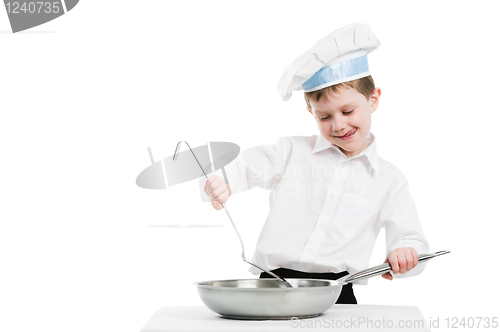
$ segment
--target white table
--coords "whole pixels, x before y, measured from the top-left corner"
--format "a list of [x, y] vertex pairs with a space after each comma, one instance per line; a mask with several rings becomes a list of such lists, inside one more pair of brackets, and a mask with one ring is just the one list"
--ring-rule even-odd
[[203, 306], [167, 307], [160, 308], [148, 321], [140, 332], [188, 331], [192, 332], [199, 331], [274, 331], [307, 331], [311, 330], [346, 331], [421, 331], [430, 331], [427, 322], [417, 307], [409, 306], [356, 305], [334, 305], [331, 309], [316, 318], [295, 320], [277, 320], [251, 321], [227, 319], [222, 317]]

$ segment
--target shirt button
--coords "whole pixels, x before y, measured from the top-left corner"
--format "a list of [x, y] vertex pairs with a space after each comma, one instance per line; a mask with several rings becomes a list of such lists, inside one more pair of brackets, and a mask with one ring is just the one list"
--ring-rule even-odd
[[314, 250], [312, 248], [308, 248], [307, 250], [308, 252], [312, 252]]
[[322, 229], [324, 228], [324, 224], [322, 222], [320, 225], [319, 223], [319, 228]]
[[341, 166], [343, 168], [347, 165], [344, 163], [342, 163]]
[[332, 193], [329, 194], [330, 198], [334, 199], [332, 198], [334, 198], [334, 194]]

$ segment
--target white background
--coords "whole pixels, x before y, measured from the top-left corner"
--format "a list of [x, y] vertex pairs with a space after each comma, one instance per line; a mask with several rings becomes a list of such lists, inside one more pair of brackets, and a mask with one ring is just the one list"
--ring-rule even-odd
[[[186, 140], [194, 147], [209, 141], [234, 141], [243, 149], [262, 144], [275, 144], [280, 136], [317, 134], [315, 123], [307, 111], [301, 93], [295, 93], [288, 102], [282, 102], [276, 88], [279, 76], [289, 63], [329, 32], [354, 21], [370, 24], [383, 46], [369, 56], [372, 75], [382, 91], [381, 105], [373, 117], [372, 131], [377, 135], [379, 155], [397, 166], [406, 174], [432, 251], [451, 250], [451, 254], [433, 260], [421, 276], [389, 282], [379, 277], [355, 289], [359, 303], [418, 306], [426, 319], [439, 319], [443, 328], [448, 317], [499, 317], [498, 306], [498, 165], [497, 130], [500, 119], [499, 94], [498, 33], [500, 29], [495, 1], [384, 2], [366, 1], [218, 1], [82, 1], [69, 13], [49, 23], [19, 34], [12, 34], [5, 10], [0, 9], [0, 137], [1, 141], [0, 274], [0, 331], [139, 331], [154, 312], [162, 306], [202, 305], [193, 282], [208, 279], [252, 278], [240, 256], [240, 245], [224, 213], [201, 201], [195, 180], [166, 190], [144, 190], [135, 185], [136, 176], [151, 163], [146, 147], [151, 147], [156, 160], [173, 154], [177, 141]], [[268, 193], [259, 188], [233, 197], [227, 204], [243, 235], [249, 257], [268, 211]], [[372, 266], [383, 262], [385, 251], [382, 233], [371, 259]], [[194, 224], [221, 225], [207, 228], [172, 227]]]

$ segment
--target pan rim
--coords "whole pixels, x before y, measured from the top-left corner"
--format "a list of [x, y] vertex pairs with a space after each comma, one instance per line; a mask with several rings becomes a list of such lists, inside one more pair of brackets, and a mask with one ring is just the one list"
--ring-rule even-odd
[[244, 290], [259, 291], [268, 291], [273, 290], [282, 291], [284, 290], [289, 291], [293, 290], [316, 289], [324, 289], [334, 287], [342, 286], [344, 284], [335, 280], [325, 279], [296, 278], [288, 278], [293, 280], [314, 281], [314, 282], [319, 281], [328, 282], [330, 285], [324, 285], [309, 287], [291, 287], [293, 288], [285, 287], [281, 288], [277, 287], [249, 288], [241, 287], [229, 287], [209, 285], [209, 283], [218, 282], [230, 282], [245, 281], [268, 280], [277, 280], [273, 278], [249, 279], [227, 279], [211, 280], [199, 281], [192, 283], [200, 288], [215, 289], [234, 290], [240, 291]]

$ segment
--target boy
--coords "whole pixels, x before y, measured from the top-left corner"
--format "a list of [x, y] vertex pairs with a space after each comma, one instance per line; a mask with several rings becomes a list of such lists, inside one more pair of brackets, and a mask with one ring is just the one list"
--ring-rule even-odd
[[[310, 278], [335, 279], [368, 268], [368, 261], [380, 228], [385, 228], [387, 251], [386, 262], [390, 262], [393, 274], [415, 275], [421, 272], [423, 265], [409, 273], [418, 263], [418, 255], [429, 251], [428, 244], [419, 221], [414, 203], [409, 193], [407, 180], [398, 168], [377, 156], [374, 134], [370, 133], [371, 115], [378, 107], [381, 90], [375, 86], [368, 70], [367, 54], [379, 47], [380, 43], [367, 25], [352, 24], [335, 31], [323, 38], [310, 50], [295, 60], [283, 73], [278, 87], [284, 100], [288, 100], [294, 90], [304, 89], [308, 112], [314, 117], [320, 132], [320, 136], [280, 138], [277, 145], [259, 146], [244, 151], [226, 169], [230, 186], [217, 175], [210, 176], [205, 182], [204, 191], [210, 198], [215, 209], [220, 210], [233, 192], [241, 192], [257, 186], [270, 190], [270, 211], [259, 238], [253, 260], [258, 264], [285, 278]], [[357, 304], [351, 284], [345, 286], [337, 303]], [[382, 276], [392, 281], [392, 275], [388, 273]], [[260, 277], [270, 277], [266, 272]]]

